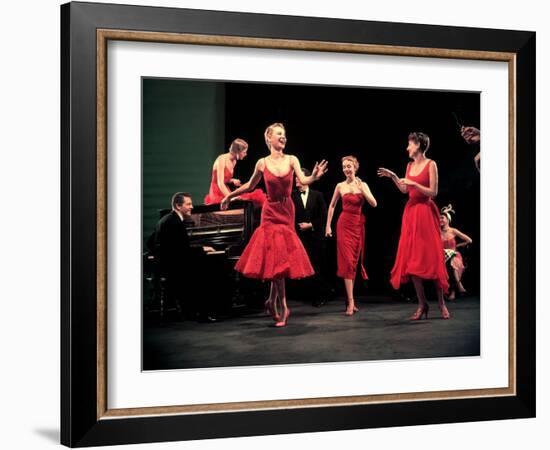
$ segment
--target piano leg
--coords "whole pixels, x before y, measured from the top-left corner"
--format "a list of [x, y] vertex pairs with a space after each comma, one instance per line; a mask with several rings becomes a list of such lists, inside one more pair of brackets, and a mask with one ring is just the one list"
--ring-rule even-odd
[[239, 272], [233, 271], [233, 294], [231, 300], [231, 308], [241, 308], [246, 306], [245, 302], [244, 297], [240, 289], [240, 282], [241, 278]]
[[164, 318], [164, 307], [166, 299], [167, 294], [166, 283], [166, 279], [162, 277], [159, 281], [160, 288], [159, 291], [159, 311], [160, 321], [162, 322]]

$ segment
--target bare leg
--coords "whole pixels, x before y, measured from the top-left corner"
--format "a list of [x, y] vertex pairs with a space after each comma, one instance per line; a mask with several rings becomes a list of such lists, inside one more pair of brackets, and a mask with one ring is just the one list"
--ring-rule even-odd
[[278, 305], [283, 313], [287, 308], [286, 299], [286, 292], [285, 279], [283, 278], [279, 278], [275, 280], [277, 292], [278, 292], [278, 296], [277, 294], [279, 304]]
[[416, 276], [411, 276], [414, 285], [418, 300], [418, 304], [419, 308], [423, 308], [427, 303], [424, 290], [423, 283], [422, 279]]
[[264, 305], [266, 310], [266, 312], [270, 313], [274, 320], [277, 321], [280, 319], [277, 308], [277, 303], [278, 291], [276, 283], [273, 281], [271, 281], [270, 286], [270, 292], [269, 296]]
[[454, 275], [459, 292], [462, 293], [466, 292], [465, 288], [464, 287], [461, 282], [461, 277], [458, 270], [454, 269]]
[[273, 281], [271, 281], [270, 286], [270, 290], [269, 295], [267, 301], [268, 302], [272, 304], [276, 300], [277, 292], [275, 284]]
[[281, 327], [286, 326], [287, 320], [290, 312], [287, 305], [286, 298], [286, 293], [285, 278], [279, 278], [274, 280], [278, 293], [278, 299], [279, 305], [282, 315], [281, 320], [275, 323], [275, 327]]
[[[355, 298], [354, 300], [353, 309], [354, 313], [359, 311], [358, 310], [358, 309], [355, 303]], [[355, 283], [355, 279], [353, 280], [352, 281], [352, 291], [353, 293]]]
[[353, 315], [354, 305], [354, 299], [353, 292], [354, 284], [354, 280], [350, 279], [344, 279], [344, 282], [346, 293], [347, 298], [346, 303], [346, 310], [345, 314], [348, 315]]
[[450, 314], [446, 306], [444, 298], [444, 294], [442, 288], [440, 287], [436, 284], [436, 288], [438, 300], [439, 308], [441, 312], [443, 320], [444, 319], [450, 319]]
[[414, 314], [410, 318], [410, 320], [419, 320], [424, 314], [427, 319], [429, 307], [426, 298], [422, 279], [416, 276], [411, 276], [414, 285], [418, 300], [418, 307]]

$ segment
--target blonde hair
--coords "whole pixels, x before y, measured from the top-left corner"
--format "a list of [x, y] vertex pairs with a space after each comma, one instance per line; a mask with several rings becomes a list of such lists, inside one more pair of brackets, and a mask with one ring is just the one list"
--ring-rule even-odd
[[342, 163], [347, 160], [352, 162], [354, 166], [355, 170], [356, 173], [359, 168], [359, 163], [358, 159], [355, 156], [349, 155], [348, 156], [344, 156], [341, 160]]
[[281, 128], [286, 131], [286, 130], [283, 124], [278, 122], [272, 124], [267, 127], [264, 133], [264, 138], [266, 145], [270, 148], [268, 139], [271, 135], [273, 131], [273, 129], [278, 127]]

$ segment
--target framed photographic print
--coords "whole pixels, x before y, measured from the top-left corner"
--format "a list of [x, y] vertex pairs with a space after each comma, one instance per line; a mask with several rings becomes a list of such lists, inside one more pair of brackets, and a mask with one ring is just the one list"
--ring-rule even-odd
[[71, 447], [535, 417], [535, 310], [534, 295], [535, 33], [527, 32], [71, 2], [61, 7], [62, 104], [62, 443]]

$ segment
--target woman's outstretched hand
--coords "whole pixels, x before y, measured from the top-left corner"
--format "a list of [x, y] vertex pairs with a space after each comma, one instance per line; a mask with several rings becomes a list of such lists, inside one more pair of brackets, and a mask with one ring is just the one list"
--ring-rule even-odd
[[328, 161], [324, 160], [323, 159], [320, 163], [316, 162], [312, 172], [312, 175], [316, 181], [317, 180], [320, 179], [328, 170]]
[[392, 171], [388, 169], [384, 168], [379, 168], [377, 172], [378, 176], [381, 177], [386, 177], [394, 179], [398, 178], [397, 177], [397, 175]]

